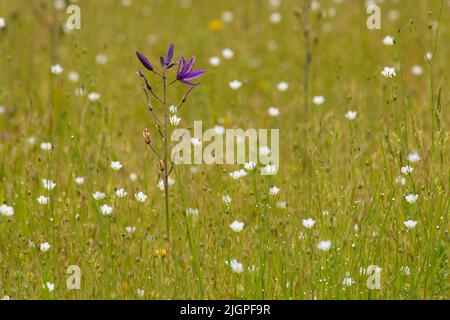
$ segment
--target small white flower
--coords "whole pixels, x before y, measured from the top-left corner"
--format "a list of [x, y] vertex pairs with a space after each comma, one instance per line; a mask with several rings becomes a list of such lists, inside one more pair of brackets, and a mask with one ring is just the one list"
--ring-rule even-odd
[[[6, 295], [4, 295], [0, 300], [6, 300], [4, 301], [8, 300], [11, 300], [10, 296]], [[1, 20], [3, 18], [0, 18], [0, 22]], [[0, 24], [0, 28], [1, 30], [1, 26]]]
[[383, 71], [381, 73], [384, 77], [388, 78], [392, 78], [396, 76], [396, 73], [395, 68], [391, 67], [385, 67]]
[[229, 82], [229, 86], [232, 90], [236, 90], [240, 88], [242, 85], [242, 83], [241, 82], [237, 80], [234, 80]]
[[54, 284], [50, 282], [46, 282], [45, 287], [49, 292], [53, 292], [55, 287], [55, 285]]
[[322, 105], [325, 101], [325, 98], [322, 96], [314, 96], [313, 99], [313, 104], [318, 106]]
[[51, 246], [48, 242], [45, 242], [40, 244], [40, 248], [41, 252], [48, 252], [50, 250]]
[[274, 186], [269, 189], [269, 194], [270, 196], [274, 196], [278, 194], [280, 190], [278, 187]]
[[343, 278], [342, 284], [345, 286], [352, 286], [354, 283], [353, 279], [351, 277], [347, 276]]
[[234, 57], [234, 53], [232, 49], [227, 48], [223, 50], [222, 51], [222, 56], [226, 59], [232, 59]]
[[232, 200], [231, 196], [227, 195], [223, 195], [222, 197], [222, 201], [228, 206], [232, 201]]
[[267, 165], [261, 169], [261, 174], [264, 175], [271, 175], [276, 174], [277, 170], [278, 170], [276, 166], [268, 164], [269, 165]]
[[268, 114], [273, 117], [276, 117], [280, 115], [280, 112], [278, 108], [274, 107], [270, 107], [268, 110]]
[[413, 172], [414, 168], [410, 166], [406, 165], [408, 166], [405, 166], [401, 167], [401, 173], [407, 175], [405, 174], [409, 174]]
[[425, 57], [424, 57], [427, 62], [430, 62], [433, 58], [433, 54], [431, 52], [427, 52], [425, 55]]
[[81, 185], [84, 184], [85, 178], [80, 176], [81, 177], [76, 177], [74, 180], [77, 185]]
[[395, 43], [394, 37], [390, 36], [386, 36], [383, 40], [383, 44], [387, 46], [393, 46]]
[[313, 219], [309, 218], [307, 219], [303, 219], [302, 223], [305, 228], [310, 229], [315, 225], [316, 221]]
[[192, 138], [191, 139], [191, 143], [193, 146], [197, 146], [201, 145], [202, 142], [201, 141], [199, 138], [194, 138], [196, 137]]
[[10, 217], [14, 215], [14, 208], [5, 204], [1, 204], [3, 205], [0, 205], [0, 215], [8, 217]]
[[135, 194], [135, 199], [139, 202], [145, 203], [144, 202], [146, 201], [147, 197], [147, 195], [142, 192], [139, 192]]
[[104, 54], [99, 54], [96, 56], [96, 60], [97, 64], [103, 65], [107, 63], [108, 59], [106, 55]]
[[115, 193], [117, 194], [115, 195], [119, 198], [122, 198], [127, 196], [127, 193], [124, 188], [118, 188]]
[[88, 99], [93, 102], [98, 101], [100, 99], [101, 95], [99, 93], [95, 92], [92, 92], [88, 94]]
[[400, 176], [398, 177], [397, 177], [395, 181], [396, 181], [396, 183], [404, 186], [406, 183], [406, 179], [404, 177]]
[[113, 210], [114, 209], [106, 204], [105, 204], [100, 207], [100, 209], [101, 213], [106, 216], [107, 215], [111, 215], [111, 214]]
[[40, 196], [36, 199], [39, 204], [44, 205], [48, 204], [49, 200], [49, 197], [44, 196]]
[[221, 16], [222, 21], [226, 23], [228, 23], [232, 21], [233, 21], [234, 17], [234, 16], [233, 12], [229, 11], [224, 11]]
[[400, 268], [401, 272], [402, 272], [407, 276], [409, 276], [411, 273], [411, 271], [409, 267], [407, 266], [403, 266]]
[[232, 178], [236, 180], [247, 175], [247, 172], [245, 170], [241, 169], [233, 172], [230, 172], [229, 174]]
[[346, 118], [351, 121], [355, 119], [356, 119], [357, 115], [357, 112], [355, 111], [348, 111], [345, 115]]
[[97, 190], [94, 194], [93, 192], [93, 198], [96, 200], [102, 200], [106, 198], [106, 194], [102, 192], [98, 191]]
[[111, 164], [111, 168], [115, 171], [119, 171], [123, 166], [119, 161], [112, 161]]
[[79, 73], [75, 71], [71, 71], [68, 73], [68, 77], [69, 81], [74, 82], [78, 82], [79, 80]]
[[195, 208], [188, 208], [186, 211], [186, 213], [187, 215], [192, 217], [200, 215], [199, 214], [199, 209]]
[[136, 231], [136, 227], [132, 226], [129, 226], [125, 227], [126, 232], [130, 234], [134, 233]]
[[0, 29], [2, 29], [6, 27], [6, 22], [4, 17], [0, 17]]
[[409, 194], [405, 196], [405, 200], [409, 203], [412, 204], [416, 202], [419, 196], [420, 195], [414, 194]]
[[55, 184], [52, 180], [42, 179], [42, 183], [44, 188], [47, 190], [53, 190], [56, 186], [56, 182]]
[[230, 261], [229, 265], [231, 268], [233, 272], [238, 273], [242, 273], [244, 271], [243, 264], [234, 259]]
[[422, 159], [421, 158], [418, 153], [410, 153], [407, 158], [409, 162], [414, 163], [418, 162]]
[[331, 249], [332, 243], [332, 242], [328, 240], [326, 241], [320, 241], [317, 246], [318, 249], [322, 251], [329, 251]]
[[178, 109], [175, 105], [171, 105], [169, 108], [169, 112], [172, 114], [176, 114], [178, 110]]
[[286, 82], [284, 81], [277, 83], [277, 90], [281, 92], [284, 92], [288, 90], [289, 86], [290, 85]]
[[28, 144], [33, 145], [36, 143], [36, 138], [33, 136], [29, 137], [27, 140]]
[[[158, 181], [157, 186], [161, 191], [164, 191], [164, 180], [162, 179]], [[168, 186], [170, 186], [174, 185], [175, 181], [173, 178], [169, 176], [168, 179]]]
[[177, 117], [177, 115], [173, 114], [169, 119], [171, 124], [174, 126], [176, 126], [180, 123], [181, 119], [182, 118]]
[[63, 68], [58, 64], [51, 66], [50, 71], [53, 74], [58, 75], [62, 73], [63, 72]]
[[416, 227], [417, 223], [417, 221], [412, 220], [408, 220], [404, 222], [404, 226], [405, 225], [407, 229], [414, 229]]
[[412, 74], [418, 76], [423, 74], [423, 69], [420, 65], [416, 65], [411, 68], [411, 70]]
[[277, 12], [275, 12], [271, 14], [269, 18], [270, 22], [274, 24], [278, 24], [282, 19], [282, 17], [281, 13]]
[[145, 292], [143, 289], [139, 289], [139, 287], [136, 291], [136, 295], [139, 297], [143, 297], [145, 293]]
[[251, 171], [255, 169], [256, 167], [256, 163], [255, 163], [251, 161], [248, 162], [244, 164], [244, 168], [249, 171]]
[[130, 177], [130, 180], [135, 181], [136, 181], [138, 177], [136, 173], [132, 172], [134, 173], [131, 173], [129, 177]]
[[242, 222], [235, 220], [236, 221], [232, 221], [234, 222], [230, 224], [230, 228], [235, 232], [237, 233], [242, 231], [245, 225], [245, 224], [246, 223]]
[[45, 151], [49, 151], [53, 149], [53, 147], [52, 143], [48, 142], [43, 142], [40, 144], [40, 148]]
[[220, 65], [221, 60], [220, 59], [219, 57], [215, 56], [214, 56], [210, 58], [209, 61], [210, 65], [212, 66], [216, 66]]

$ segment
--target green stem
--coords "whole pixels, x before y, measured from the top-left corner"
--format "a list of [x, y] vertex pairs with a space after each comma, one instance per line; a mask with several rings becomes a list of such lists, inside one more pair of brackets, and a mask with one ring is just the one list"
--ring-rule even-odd
[[169, 201], [168, 178], [168, 122], [168, 116], [166, 98], [166, 72], [164, 72], [163, 77], [164, 97], [163, 95], [164, 118], [164, 164], [163, 177], [164, 181], [165, 201], [166, 226], [167, 239], [170, 244], [170, 226], [169, 205]]

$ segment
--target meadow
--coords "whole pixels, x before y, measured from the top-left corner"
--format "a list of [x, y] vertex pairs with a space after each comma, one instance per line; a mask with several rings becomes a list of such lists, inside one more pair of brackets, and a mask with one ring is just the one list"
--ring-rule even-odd
[[[12, 299], [448, 299], [448, 219], [450, 211], [449, 100], [450, 0], [400, 0], [370, 1], [340, 0], [101, 0], [91, 1], [1, 0], [0, 5], [0, 298]], [[163, 133], [148, 108], [139, 69], [144, 73], [157, 97], [162, 97], [163, 86], [159, 76], [167, 71], [169, 80], [175, 79], [180, 56], [196, 56], [195, 68], [205, 71], [181, 108], [170, 111], [169, 133], [178, 127], [192, 127], [195, 121], [202, 121], [204, 128], [214, 128], [220, 135], [227, 128], [279, 129], [279, 153], [279, 167], [276, 175], [260, 175], [260, 164], [177, 165], [170, 169], [165, 194], [164, 163], [150, 149], [164, 150]], [[169, 86], [166, 107], [179, 104], [189, 85], [177, 81]], [[368, 29], [366, 5], [377, 4], [381, 11], [381, 29]], [[70, 30], [67, 26], [69, 4], [80, 7], [81, 28]], [[159, 64], [170, 44], [174, 43], [173, 68]], [[150, 94], [155, 114], [164, 121], [163, 105]], [[153, 74], [137, 58], [136, 51], [143, 53], [159, 75]]]

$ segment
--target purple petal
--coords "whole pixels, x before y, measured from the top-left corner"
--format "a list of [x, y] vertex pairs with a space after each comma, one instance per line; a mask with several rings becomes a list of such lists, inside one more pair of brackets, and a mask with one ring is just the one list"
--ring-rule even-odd
[[197, 58], [193, 57], [187, 62], [185, 70], [185, 74], [186, 73], [191, 71], [195, 62], [195, 59]]
[[179, 81], [190, 86], [196, 86], [200, 84], [198, 83], [194, 83], [187, 81], [183, 79], [179, 79]]
[[143, 54], [138, 51], [136, 53], [137, 57], [144, 67], [150, 71], [153, 71], [153, 68], [151, 64], [148, 60]]
[[168, 51], [166, 57], [165, 64], [168, 65], [169, 65], [172, 59], [174, 52], [174, 47], [173, 43], [171, 43], [168, 49]]
[[183, 78], [185, 80], [191, 80], [199, 77], [205, 73], [205, 71], [203, 70], [193, 70], [184, 75]]
[[162, 68], [166, 67], [165, 66], [165, 62], [163, 57], [161, 55], [160, 57], [160, 63]]

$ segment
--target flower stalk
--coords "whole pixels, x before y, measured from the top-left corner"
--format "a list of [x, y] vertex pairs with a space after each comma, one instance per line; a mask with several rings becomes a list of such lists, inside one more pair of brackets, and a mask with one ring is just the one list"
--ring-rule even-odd
[[[162, 140], [163, 149], [162, 153], [158, 152], [154, 145], [152, 144], [151, 133], [149, 129], [143, 129], [143, 135], [144, 141], [159, 161], [160, 176], [164, 186], [165, 210], [166, 232], [166, 238], [170, 245], [170, 214], [169, 191], [169, 176], [171, 173], [174, 165], [169, 156], [171, 147], [169, 144], [170, 127], [169, 110], [167, 92], [168, 87], [174, 83], [179, 82], [190, 87], [188, 91], [183, 96], [181, 102], [177, 110], [185, 103], [193, 88], [199, 84], [190, 81], [204, 74], [204, 70], [192, 70], [195, 62], [195, 56], [186, 62], [183, 56], [173, 62], [174, 46], [172, 43], [169, 47], [165, 58], [160, 56], [161, 72], [157, 72], [149, 60], [141, 52], [136, 52], [137, 57], [143, 67], [159, 78], [162, 82], [163, 92], [162, 97], [156, 93], [154, 89], [144, 74], [140, 70], [136, 73], [142, 79], [144, 83], [142, 88], [146, 97], [148, 110], [156, 123], [157, 136]], [[173, 66], [178, 66], [178, 70], [173, 80], [168, 83], [168, 77]], [[162, 116], [158, 117], [158, 108], [157, 104], [160, 104]], [[155, 100], [156, 109], [152, 102], [151, 97]], [[171, 169], [169, 170], [169, 164], [171, 164]]]

